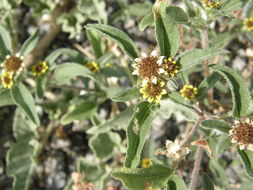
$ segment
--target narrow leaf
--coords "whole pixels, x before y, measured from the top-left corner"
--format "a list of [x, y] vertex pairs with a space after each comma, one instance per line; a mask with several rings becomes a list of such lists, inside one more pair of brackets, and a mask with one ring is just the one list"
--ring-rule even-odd
[[12, 98], [11, 99], [10, 91], [8, 90], [3, 90], [1, 91], [0, 92], [0, 106], [12, 105], [15, 104]]
[[247, 111], [249, 107], [250, 97], [250, 93], [242, 77], [240, 76], [234, 71], [232, 69], [222, 65], [211, 65], [210, 68], [225, 78], [229, 85], [231, 93], [232, 93], [233, 101], [233, 114], [235, 117], [239, 117], [247, 115]]
[[142, 102], [138, 104], [137, 104], [132, 118], [128, 126], [127, 131], [127, 138], [128, 142], [127, 153], [125, 163], [125, 167], [130, 168], [134, 168], [138, 166], [140, 159], [140, 155], [144, 144], [146, 139], [145, 139], [149, 132], [150, 127], [152, 120], [153, 114], [151, 108], [151, 104], [147, 102]]
[[86, 30], [86, 34], [90, 43], [92, 47], [93, 52], [96, 58], [98, 58], [102, 56], [103, 55], [101, 40], [96, 32], [90, 30]]
[[40, 121], [39, 120], [38, 114], [36, 112], [34, 100], [31, 93], [30, 92], [21, 82], [19, 85], [15, 86], [11, 89], [11, 96], [16, 105], [23, 111], [26, 115], [34, 124], [39, 125]]
[[224, 133], [229, 133], [230, 128], [231, 130], [231, 125], [228, 123], [224, 121], [219, 120], [215, 120], [214, 119], [210, 120], [206, 120], [201, 123], [201, 126], [205, 128], [212, 129], [216, 129]]
[[121, 92], [118, 94], [112, 97], [111, 99], [116, 102], [123, 102], [128, 101], [139, 98], [140, 96], [140, 94], [138, 88], [134, 87], [123, 91], [124, 92]]
[[179, 7], [175, 6], [170, 6], [166, 8], [166, 12], [168, 16], [169, 16], [177, 23], [187, 23], [188, 21], [188, 16], [184, 11], [184, 10]]
[[21, 48], [19, 53], [21, 54], [19, 55], [25, 56], [29, 54], [35, 47], [37, 44], [39, 40], [39, 29], [36, 29], [33, 33], [24, 43]]
[[138, 51], [133, 42], [128, 36], [127, 34], [118, 29], [111, 26], [99, 24], [89, 24], [85, 27], [88, 29], [96, 31], [104, 35], [118, 44], [121, 49], [131, 58], [133, 58], [133, 59], [138, 57]]
[[[249, 151], [242, 150], [238, 149], [238, 152], [241, 158], [242, 163], [244, 167], [245, 171], [249, 178], [253, 179], [253, 164], [252, 159], [249, 159], [253, 156], [251, 152]], [[250, 154], [251, 153], [251, 156]]]
[[176, 24], [173, 20], [173, 19], [166, 15], [166, 8], [165, 4], [162, 4], [160, 9], [154, 11], [155, 19], [155, 29], [157, 42], [159, 46], [161, 54], [165, 56], [170, 57], [174, 56], [177, 51], [179, 47], [179, 38], [180, 40], [179, 32], [178, 28]]
[[148, 27], [151, 26], [154, 26], [154, 14], [151, 12], [149, 13], [145, 16], [143, 17], [139, 24], [139, 28], [142, 32], [143, 31]]
[[214, 186], [213, 183], [209, 177], [205, 172], [202, 176], [202, 184], [203, 190], [214, 190]]
[[115, 170], [112, 174], [113, 177], [120, 180], [129, 190], [137, 190], [152, 189], [156, 189], [167, 186], [167, 182], [173, 173], [173, 172], [174, 171], [169, 168], [162, 165], [154, 165], [148, 168], [138, 168], [134, 169], [124, 168], [123, 169]]
[[189, 69], [194, 66], [201, 63], [201, 62], [217, 55], [222, 54], [228, 53], [228, 51], [221, 49], [214, 48], [210, 48], [208, 49], [196, 49], [188, 51], [184, 53], [179, 56], [178, 61], [181, 65], [181, 71], [183, 71]]
[[175, 174], [170, 178], [170, 179], [168, 183], [167, 190], [187, 190], [184, 180], [180, 177]]
[[9, 32], [1, 25], [0, 26], [0, 57], [4, 58], [7, 55], [12, 54], [13, 50], [12, 49], [12, 44]]
[[94, 102], [89, 101], [81, 103], [72, 110], [66, 113], [61, 119], [61, 123], [65, 125], [70, 123], [74, 121], [75, 120], [84, 120], [89, 118], [95, 113], [97, 109], [97, 105]]
[[89, 78], [93, 80], [95, 80], [91, 71], [83, 66], [83, 65], [78, 64], [74, 63], [66, 63], [58, 65], [57, 65], [54, 72], [54, 76], [55, 82], [59, 85], [60, 85], [64, 84], [68, 82], [72, 79], [78, 76], [81, 76]]

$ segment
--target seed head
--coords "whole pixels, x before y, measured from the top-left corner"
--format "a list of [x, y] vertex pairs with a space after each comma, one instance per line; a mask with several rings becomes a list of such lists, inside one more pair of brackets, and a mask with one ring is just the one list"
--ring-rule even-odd
[[18, 54], [14, 55], [16, 56], [12, 55], [14, 56], [7, 55], [5, 60], [4, 61], [1, 65], [4, 71], [6, 71], [13, 74], [19, 74], [22, 70], [24, 66], [23, 59], [23, 57]]
[[248, 119], [239, 120], [235, 120], [234, 122], [233, 129], [232, 129], [229, 131], [231, 139], [232, 139], [231, 142], [236, 144], [238, 145], [240, 149], [245, 149], [252, 150], [253, 152], [253, 122], [251, 119], [247, 118]]

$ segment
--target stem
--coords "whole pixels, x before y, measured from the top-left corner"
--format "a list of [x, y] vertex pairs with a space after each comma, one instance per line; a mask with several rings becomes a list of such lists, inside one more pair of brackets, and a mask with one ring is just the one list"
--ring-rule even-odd
[[196, 158], [194, 164], [193, 173], [192, 171], [191, 181], [189, 186], [189, 190], [194, 190], [196, 189], [198, 180], [199, 174], [201, 163], [202, 158], [203, 154], [203, 147], [199, 146], [197, 150]]
[[[202, 38], [201, 42], [202, 48], [205, 49], [209, 47], [208, 31], [208, 29], [204, 29], [201, 34], [201, 40]], [[209, 64], [208, 60], [205, 60], [204, 63], [204, 76], [206, 79], [209, 75], [210, 76]], [[208, 101], [209, 105], [211, 105], [213, 101], [213, 89], [211, 88], [208, 92], [207, 97], [208, 95]]]
[[198, 119], [187, 136], [181, 144], [180, 146], [182, 147], [188, 144], [189, 141], [191, 140], [195, 133], [199, 125], [202, 121], [204, 119], [203, 115], [200, 115], [198, 118]]

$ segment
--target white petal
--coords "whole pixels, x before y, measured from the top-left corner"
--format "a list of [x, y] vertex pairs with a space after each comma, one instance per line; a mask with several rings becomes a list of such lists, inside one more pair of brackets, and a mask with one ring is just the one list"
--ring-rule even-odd
[[147, 54], [145, 53], [141, 53], [141, 57], [146, 58], [147, 56]]
[[157, 62], [160, 66], [163, 62], [164, 56], [160, 56], [160, 57]]
[[20, 53], [16, 53], [16, 57], [20, 57]]
[[135, 69], [132, 73], [132, 75], [138, 75], [138, 71], [136, 70]]
[[137, 64], [132, 64], [132, 67], [135, 68], [137, 67]]
[[142, 86], [145, 86], [148, 82], [145, 78], [142, 82]]
[[150, 55], [153, 57], [159, 56], [158, 55], [158, 54], [156, 50], [153, 50]]
[[152, 83], [157, 84], [157, 79], [158, 78], [154, 77], [151, 79]]
[[10, 55], [8, 55], [7, 54], [6, 59], [9, 59], [10, 57]]
[[134, 61], [136, 62], [140, 62], [141, 60], [141, 58], [135, 58]]
[[159, 69], [159, 74], [166, 72], [165, 71], [164, 69], [160, 68]]

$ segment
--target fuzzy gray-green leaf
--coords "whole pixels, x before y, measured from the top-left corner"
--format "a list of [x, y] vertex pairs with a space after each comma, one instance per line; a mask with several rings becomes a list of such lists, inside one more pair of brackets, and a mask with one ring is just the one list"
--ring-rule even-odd
[[0, 27], [0, 58], [3, 58], [4, 59], [6, 55], [11, 54], [12, 54], [12, 42], [10, 36], [10, 35], [7, 29], [5, 29], [1, 24]]
[[196, 49], [188, 51], [187, 51], [179, 56], [178, 61], [181, 65], [181, 71], [183, 71], [189, 69], [194, 66], [201, 63], [201, 62], [217, 55], [224, 54], [228, 53], [228, 51], [222, 49], [214, 48], [210, 48], [208, 49]]
[[30, 92], [22, 83], [18, 83], [20, 84], [15, 86], [11, 89], [11, 96], [16, 105], [21, 109], [34, 124], [39, 125], [40, 121], [37, 113], [36, 112], [34, 100], [31, 93]]
[[233, 100], [233, 114], [235, 117], [239, 117], [247, 115], [247, 111], [249, 107], [250, 97], [250, 93], [243, 78], [230, 68], [227, 67], [222, 65], [211, 65], [210, 68], [214, 71], [218, 73], [225, 78], [229, 85]]
[[0, 93], [0, 106], [12, 105], [15, 104], [12, 98], [11, 97], [10, 90], [1, 90]]
[[188, 16], [185, 12], [184, 10], [179, 7], [175, 6], [170, 6], [166, 8], [166, 12], [168, 16], [169, 16], [177, 23], [187, 23], [188, 21]]
[[174, 171], [169, 168], [162, 165], [153, 165], [153, 166], [146, 168], [137, 168], [133, 169], [125, 168], [117, 170], [115, 170], [112, 174], [113, 177], [120, 180], [129, 190], [137, 190], [152, 189], [156, 189], [167, 186], [167, 182], [173, 173], [173, 172]]
[[231, 125], [228, 123], [224, 121], [212, 119], [210, 120], [206, 120], [201, 123], [201, 126], [205, 128], [211, 129], [215, 129], [220, 131], [224, 133], [228, 133], [231, 128]]
[[241, 158], [242, 163], [244, 167], [245, 171], [249, 178], [250, 177], [252, 180], [253, 178], [253, 162], [252, 157], [253, 155], [251, 151], [243, 150], [238, 149], [238, 152]]
[[104, 35], [118, 44], [121, 49], [131, 58], [133, 58], [133, 59], [138, 57], [138, 51], [133, 42], [126, 33], [118, 29], [108, 25], [98, 24], [88, 24], [86, 27], [87, 29], [96, 31], [99, 33]]
[[21, 54], [19, 55], [26, 56], [28, 54], [34, 49], [37, 44], [39, 40], [39, 29], [36, 29], [33, 33], [24, 43], [21, 48], [19, 53]]
[[111, 98], [113, 101], [118, 102], [122, 102], [129, 101], [135, 99], [136, 99], [141, 96], [140, 95], [138, 88], [133, 87], [128, 89], [127, 89], [122, 92], [119, 93]]
[[140, 160], [140, 156], [142, 149], [144, 145], [146, 136], [149, 134], [149, 130], [151, 125], [151, 122], [153, 117], [153, 113], [151, 109], [151, 104], [147, 102], [142, 102], [138, 104], [137, 104], [132, 118], [128, 126], [127, 131], [127, 138], [128, 142], [127, 153], [125, 163], [125, 167], [130, 168], [134, 168], [138, 166]]
[[149, 26], [154, 26], [154, 16], [152, 12], [149, 13], [145, 16], [143, 17], [139, 24], [139, 28], [142, 32], [143, 31]]
[[209, 177], [205, 172], [202, 176], [202, 180], [201, 178], [202, 182], [203, 190], [214, 190], [214, 186], [213, 183]]

